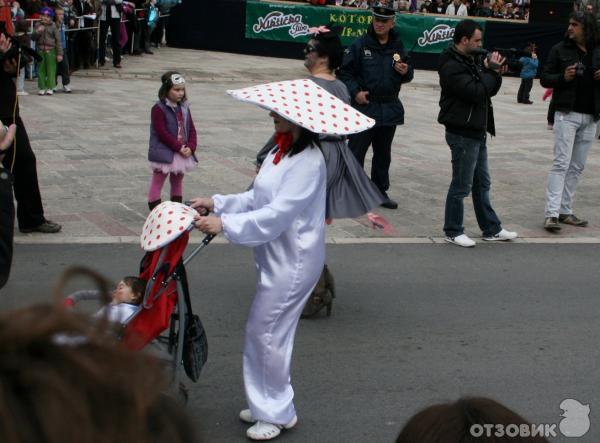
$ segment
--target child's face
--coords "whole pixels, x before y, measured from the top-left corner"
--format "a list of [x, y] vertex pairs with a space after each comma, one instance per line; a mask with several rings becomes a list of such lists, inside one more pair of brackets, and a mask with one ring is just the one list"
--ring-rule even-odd
[[133, 292], [130, 286], [127, 285], [124, 281], [120, 281], [116, 288], [112, 294], [112, 304], [127, 303], [131, 303], [136, 301], [137, 297]]
[[185, 94], [185, 86], [183, 85], [174, 85], [169, 91], [167, 95], [169, 100], [177, 103], [181, 101]]
[[64, 19], [64, 11], [62, 10], [57, 10], [56, 13], [56, 22], [60, 24], [62, 24]]
[[51, 24], [52, 20], [52, 18], [48, 15], [41, 15], [41, 20], [42, 24], [47, 25]]

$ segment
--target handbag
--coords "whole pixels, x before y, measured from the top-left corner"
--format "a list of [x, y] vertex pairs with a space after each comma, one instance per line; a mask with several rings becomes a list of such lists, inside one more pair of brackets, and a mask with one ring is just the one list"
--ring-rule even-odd
[[208, 346], [206, 333], [198, 315], [188, 314], [186, 319], [184, 333], [184, 343], [182, 356], [184, 369], [188, 377], [194, 382], [198, 380], [202, 369], [207, 360], [208, 352]]

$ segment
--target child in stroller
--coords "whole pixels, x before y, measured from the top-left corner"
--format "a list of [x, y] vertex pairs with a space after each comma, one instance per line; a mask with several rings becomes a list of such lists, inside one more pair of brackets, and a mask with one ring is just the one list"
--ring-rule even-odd
[[[146, 284], [144, 280], [134, 276], [125, 276], [117, 285], [111, 294], [111, 302], [94, 314], [94, 317], [102, 317], [106, 316], [109, 321], [115, 323], [126, 324], [131, 317], [141, 309], [140, 305], [143, 300]], [[70, 295], [65, 302], [66, 306], [71, 307], [80, 301], [89, 300], [96, 300], [101, 298], [101, 293], [97, 290], [81, 290]]]

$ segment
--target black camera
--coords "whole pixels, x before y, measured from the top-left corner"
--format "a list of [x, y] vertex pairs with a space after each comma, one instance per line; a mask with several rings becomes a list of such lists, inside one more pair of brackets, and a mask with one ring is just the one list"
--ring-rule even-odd
[[21, 45], [19, 41], [13, 37], [9, 40], [11, 40], [11, 47], [4, 54], [0, 54], [0, 61], [12, 60], [16, 62], [20, 67], [24, 67], [33, 60], [40, 62], [42, 61], [42, 58], [36, 51], [29, 47]]
[[576, 76], [579, 77], [583, 77], [585, 73], [586, 67], [582, 62], [577, 62], [576, 66], [575, 64], [576, 72]]

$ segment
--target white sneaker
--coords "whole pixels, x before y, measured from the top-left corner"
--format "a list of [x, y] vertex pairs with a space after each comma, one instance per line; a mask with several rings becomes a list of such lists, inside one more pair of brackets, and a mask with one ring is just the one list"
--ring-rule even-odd
[[455, 244], [462, 247], [469, 248], [476, 246], [476, 242], [471, 239], [466, 235], [465, 234], [461, 234], [461, 235], [454, 237], [448, 237], [450, 236], [445, 237], [445, 241]]
[[67, 93], [71, 93], [72, 91], [72, 90], [69, 86], [65, 85], [63, 87], [63, 92]]
[[261, 440], [261, 441], [274, 439], [276, 437], [280, 435], [282, 429], [290, 429], [294, 427], [297, 423], [297, 418], [295, 415], [292, 420], [288, 424], [284, 425], [273, 424], [261, 421], [257, 421], [253, 426], [249, 428], [246, 432], [247, 437], [253, 440]]
[[38, 95], [42, 96], [46, 94], [46, 90], [39, 89], [41, 90], [38, 91]]
[[252, 416], [250, 409], [245, 409], [241, 411], [240, 410], [239, 419], [247, 423], [254, 423], [258, 420], [255, 420]]
[[517, 232], [508, 231], [504, 229], [500, 229], [502, 230], [493, 236], [483, 237], [483, 240], [488, 241], [504, 241], [516, 239], [518, 236]]
[[46, 95], [53, 95], [54, 91], [52, 89], [48, 89], [46, 92]]
[[19, 96], [25, 96], [29, 95], [28, 92], [24, 91], [18, 91], [17, 94]]

